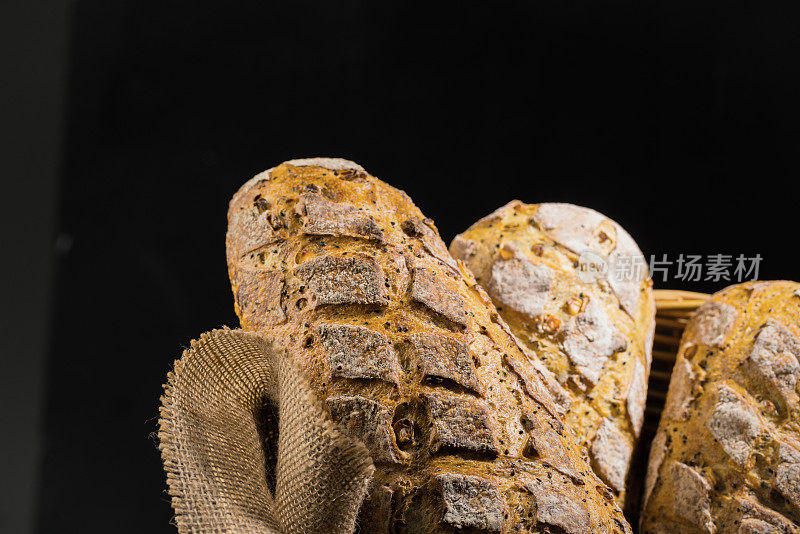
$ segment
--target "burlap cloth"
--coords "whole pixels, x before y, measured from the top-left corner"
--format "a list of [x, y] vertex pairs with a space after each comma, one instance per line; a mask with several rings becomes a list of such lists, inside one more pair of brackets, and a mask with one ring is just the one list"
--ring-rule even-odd
[[327, 415], [297, 368], [285, 354], [260, 337], [237, 330], [222, 329], [210, 332], [193, 341], [170, 373], [161, 399], [159, 441], [179, 533], [353, 533], [357, 513], [375, 469], [364, 445], [343, 435]]

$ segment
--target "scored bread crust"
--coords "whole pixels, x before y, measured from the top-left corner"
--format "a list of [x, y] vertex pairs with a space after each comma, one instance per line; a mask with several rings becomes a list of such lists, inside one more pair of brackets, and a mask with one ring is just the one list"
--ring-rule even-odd
[[569, 437], [551, 393], [558, 387], [531, 365], [484, 292], [461, 263], [452, 260], [432, 221], [427, 220], [406, 194], [367, 174], [360, 166], [344, 160], [316, 159], [288, 162], [254, 177], [234, 197], [229, 208], [227, 244], [229, 273], [242, 328], [282, 339], [337, 423], [367, 446], [376, 465], [375, 477], [359, 518], [360, 532], [453, 532], [459, 529], [492, 532], [627, 532], [631, 531], [610, 492], [594, 474]]
[[800, 284], [786, 281], [752, 282], [731, 286], [714, 295], [698, 309], [684, 331], [657, 434], [652, 444], [642, 503], [641, 532], [723, 533], [800, 532], [800, 414], [797, 390], [800, 372]]
[[565, 425], [574, 431], [579, 445], [590, 457], [595, 472], [615, 490], [620, 504], [624, 504], [629, 472], [643, 421], [655, 321], [654, 299], [645, 261], [634, 241], [619, 225], [594, 210], [568, 204], [526, 204], [515, 200], [477, 222], [453, 240], [449, 249], [454, 257], [462, 260], [489, 293], [501, 316], [526, 347], [554, 376], [567, 392], [565, 402]]

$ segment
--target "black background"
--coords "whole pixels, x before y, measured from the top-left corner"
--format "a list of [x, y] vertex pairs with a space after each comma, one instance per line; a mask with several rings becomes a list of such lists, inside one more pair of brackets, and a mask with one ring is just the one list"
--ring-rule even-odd
[[[595, 208], [618, 221], [634, 236], [645, 254], [762, 254], [761, 278], [799, 278], [795, 262], [800, 120], [798, 3], [607, 1], [541, 2], [209, 2], [83, 0], [69, 5], [64, 59], [63, 130], [52, 241], [42, 244], [55, 262], [52, 303], [41, 326], [48, 341], [45, 377], [43, 444], [34, 509], [36, 532], [174, 532], [155, 438], [158, 399], [166, 373], [191, 338], [220, 325], [236, 326], [224, 256], [227, 201], [242, 183], [256, 173], [292, 157], [339, 156], [355, 160], [377, 176], [407, 191], [426, 215], [435, 220], [446, 242], [481, 216], [516, 197], [528, 202], [565, 201]], [[715, 292], [726, 283], [670, 281], [655, 285]], [[36, 203], [35, 195], [14, 204], [21, 211]]]

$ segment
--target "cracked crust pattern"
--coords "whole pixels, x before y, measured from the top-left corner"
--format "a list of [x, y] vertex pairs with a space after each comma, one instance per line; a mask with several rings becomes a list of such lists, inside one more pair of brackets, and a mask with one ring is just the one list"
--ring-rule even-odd
[[361, 440], [366, 445], [375, 461], [399, 463], [403, 460], [403, 456], [396, 444], [392, 427], [392, 411], [373, 400], [360, 396], [333, 396], [326, 399], [327, 404], [333, 418], [348, 434]]
[[528, 205], [518, 201], [512, 201], [476, 223], [453, 240], [450, 250], [454, 257], [463, 261], [489, 293], [499, 312], [528, 353], [529, 361], [535, 361], [558, 384], [567, 426], [575, 431], [577, 441], [587, 454], [591, 452], [596, 473], [614, 488], [619, 502], [625, 504], [625, 479], [629, 466], [619, 462], [630, 462], [643, 425], [655, 321], [654, 301], [644, 258], [630, 235], [616, 223], [594, 210], [567, 204]]
[[397, 383], [399, 379], [399, 366], [395, 352], [386, 335], [361, 326], [327, 324], [321, 324], [317, 329], [328, 356], [328, 364], [333, 376], [349, 378], [377, 378], [392, 383]]
[[800, 455], [798, 443], [800, 436], [800, 416], [795, 375], [797, 364], [797, 340], [800, 335], [800, 301], [796, 293], [800, 284], [784, 281], [771, 282], [752, 282], [731, 286], [716, 294], [701, 307], [685, 329], [658, 431], [651, 450], [640, 531], [644, 533], [662, 532], [665, 528], [685, 532], [800, 532]]
[[[361, 516], [362, 532], [435, 532], [468, 529], [506, 532], [524, 521], [530, 532], [570, 531], [631, 532], [622, 514], [565, 430], [560, 409], [551, 395], [560, 386], [529, 359], [470, 272], [450, 257], [435, 228], [403, 192], [385, 184], [351, 162], [324, 159], [288, 162], [256, 176], [236, 194], [229, 209], [228, 266], [242, 328], [283, 340], [318, 395], [342, 427], [369, 447], [377, 467]], [[554, 481], [538, 492], [535, 499], [548, 505], [537, 510], [535, 501], [517, 479], [522, 474], [530, 480]], [[534, 423], [523, 424], [522, 413], [535, 414]], [[565, 494], [586, 513], [560, 500]], [[529, 440], [541, 453], [527, 455]]]
[[448, 379], [463, 387], [480, 394], [484, 393], [482, 383], [476, 375], [473, 357], [470, 352], [467, 336], [454, 336], [436, 332], [438, 333], [417, 333], [409, 337], [412, 353], [412, 359], [422, 361], [422, 372], [425, 377], [431, 379]]

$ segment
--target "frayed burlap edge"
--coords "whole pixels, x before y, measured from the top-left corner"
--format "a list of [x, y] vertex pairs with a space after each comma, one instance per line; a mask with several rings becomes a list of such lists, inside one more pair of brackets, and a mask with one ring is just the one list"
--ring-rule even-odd
[[[228, 533], [349, 533], [354, 530], [357, 513], [375, 469], [365, 446], [341, 433], [311, 390], [297, 367], [286, 354], [258, 336], [238, 330], [221, 329], [205, 333], [186, 350], [170, 372], [161, 401], [159, 425], [159, 444], [179, 533], [205, 534]], [[265, 405], [277, 407], [277, 425], [264, 414]], [[269, 435], [277, 435], [277, 454], [268, 451]]]

